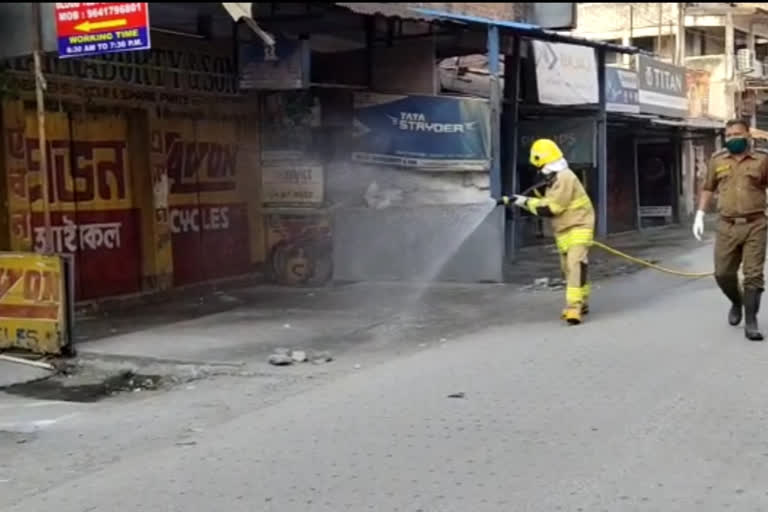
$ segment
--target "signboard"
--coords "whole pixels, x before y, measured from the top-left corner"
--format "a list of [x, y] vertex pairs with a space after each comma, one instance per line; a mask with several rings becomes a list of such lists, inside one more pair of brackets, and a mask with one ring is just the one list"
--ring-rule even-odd
[[18, 348], [42, 354], [60, 354], [63, 348], [69, 344], [69, 333], [67, 323], [68, 314], [65, 308], [68, 303], [65, 282], [66, 269], [62, 259], [58, 256], [46, 256], [33, 253], [24, 253], [2, 252], [0, 256], [0, 348]]
[[[160, 33], [153, 35], [153, 48], [149, 51], [99, 55], [85, 59], [61, 59], [54, 54], [42, 56], [42, 67], [48, 86], [45, 96], [64, 96], [95, 101], [121, 102], [151, 104], [163, 103], [182, 107], [203, 102], [211, 102], [203, 97], [207, 95], [215, 96], [217, 105], [238, 100], [236, 61], [230, 45], [214, 41], [203, 44], [199, 41], [188, 40]], [[15, 85], [22, 92], [34, 92], [33, 58], [29, 55], [1, 62], [2, 69], [14, 78]]]
[[400, 96], [369, 93], [357, 93], [354, 100], [353, 143], [352, 160], [370, 164], [413, 168], [429, 171], [484, 171], [490, 169], [490, 110], [488, 101], [480, 99], [433, 96]]
[[644, 218], [649, 217], [672, 217], [672, 206], [641, 206], [639, 209], [640, 216]]
[[323, 169], [321, 165], [299, 161], [282, 161], [280, 162], [266, 162], [262, 170], [262, 185], [263, 203], [268, 206], [277, 205], [281, 206], [294, 204], [298, 205], [319, 204], [323, 202], [324, 183], [323, 178]]
[[652, 59], [643, 55], [638, 55], [638, 68], [640, 112], [678, 118], [686, 117], [688, 110], [688, 105], [686, 79], [686, 68], [676, 66]]
[[596, 138], [595, 121], [588, 119], [549, 119], [537, 121], [520, 121], [519, 126], [519, 140], [518, 165], [528, 165], [530, 149], [534, 141], [540, 138], [548, 138], [554, 140], [562, 150], [565, 158], [571, 165], [578, 164], [591, 164], [595, 162], [594, 155], [594, 150]]
[[639, 113], [640, 109], [639, 104], [638, 78], [636, 72], [612, 67], [606, 67], [606, 107], [608, 111], [626, 113]]
[[55, 3], [55, 11], [59, 58], [83, 57], [103, 54], [150, 49], [149, 11], [147, 3]]
[[310, 48], [308, 39], [295, 41], [277, 37], [275, 47], [275, 56], [268, 55], [264, 44], [260, 42], [244, 43], [239, 43], [239, 84], [241, 90], [281, 90], [304, 89], [309, 88], [310, 74]]
[[534, 40], [533, 44], [539, 102], [543, 104], [560, 105], [573, 105], [594, 104], [598, 103], [598, 81], [597, 64], [594, 49], [589, 47], [562, 43], [552, 43]]

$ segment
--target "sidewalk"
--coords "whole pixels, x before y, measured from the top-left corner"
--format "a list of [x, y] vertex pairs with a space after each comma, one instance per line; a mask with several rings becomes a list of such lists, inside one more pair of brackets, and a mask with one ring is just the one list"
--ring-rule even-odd
[[[519, 319], [530, 320], [512, 297], [519, 296], [517, 302], [528, 304], [531, 299], [525, 292], [537, 278], [560, 278], [559, 259], [553, 245], [523, 248], [516, 262], [508, 267], [509, 285], [456, 284], [412, 285], [400, 283], [363, 283], [314, 289], [289, 288], [263, 285], [238, 287], [225, 292], [220, 290], [201, 296], [195, 294], [164, 303], [154, 303], [79, 317], [77, 325], [77, 347], [79, 351], [185, 361], [241, 361], [260, 356], [277, 347], [337, 348], [343, 339], [353, 339], [357, 345], [373, 337], [370, 331], [390, 324], [401, 330], [414, 325], [425, 324], [416, 331], [424, 331], [431, 323], [448, 328], [460, 321], [481, 321], [499, 309], [488, 304], [506, 303], [502, 308], [516, 308]], [[612, 247], [663, 264], [665, 259], [686, 253], [704, 245], [694, 239], [686, 226], [657, 229], [611, 237], [607, 241]], [[594, 280], [635, 272], [643, 268], [594, 248], [590, 268]], [[557, 301], [561, 298], [547, 296], [547, 300]]]
[[[607, 245], [635, 257], [644, 259], [663, 265], [665, 259], [702, 247], [712, 239], [713, 231], [709, 225], [703, 242], [698, 242], [691, 233], [690, 225], [684, 224], [610, 236], [602, 241]], [[536, 279], [547, 278], [557, 283], [561, 276], [559, 256], [553, 242], [545, 245], [527, 247], [520, 250], [515, 262], [508, 264], [505, 270], [505, 276], [508, 282], [521, 285], [532, 285]], [[590, 263], [589, 270], [591, 279], [596, 280], [637, 272], [644, 267], [607, 253], [598, 248], [592, 248], [589, 255]], [[694, 270], [706, 272], [712, 269], [708, 267]]]
[[[308, 289], [242, 284], [226, 290], [196, 289], [162, 302], [152, 300], [82, 312], [77, 318], [75, 347], [80, 357], [75, 362], [98, 367], [106, 375], [127, 369], [152, 367], [151, 373], [171, 373], [182, 370], [185, 375], [195, 375], [196, 368], [221, 366], [223, 372], [289, 372], [300, 371], [269, 367], [265, 361], [276, 348], [329, 351], [335, 360], [331, 365], [349, 365], [369, 357], [388, 356], [431, 344], [440, 344], [491, 325], [514, 326], [515, 331], [557, 318], [563, 291], [556, 288], [532, 288], [533, 280], [544, 277], [558, 278], [560, 272], [557, 254], [551, 245], [523, 249], [516, 263], [509, 268], [510, 284], [466, 284], [436, 283], [430, 286], [399, 283], [363, 283]], [[689, 253], [694, 248], [703, 249], [686, 228], [669, 228], [612, 237], [608, 244], [633, 255], [663, 262]], [[591, 256], [591, 271], [596, 280], [637, 271], [640, 267], [595, 250]], [[625, 283], [616, 283], [619, 291]]]

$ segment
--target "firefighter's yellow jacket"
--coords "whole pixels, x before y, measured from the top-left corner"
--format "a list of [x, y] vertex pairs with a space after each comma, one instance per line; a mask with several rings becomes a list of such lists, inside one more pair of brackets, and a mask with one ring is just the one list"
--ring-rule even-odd
[[534, 215], [545, 217], [550, 217], [557, 247], [561, 253], [567, 252], [569, 248], [575, 245], [591, 245], [594, 237], [595, 214], [592, 203], [583, 186], [576, 175], [569, 168], [556, 173], [545, 189], [543, 197], [537, 197], [529, 198], [523, 207]]

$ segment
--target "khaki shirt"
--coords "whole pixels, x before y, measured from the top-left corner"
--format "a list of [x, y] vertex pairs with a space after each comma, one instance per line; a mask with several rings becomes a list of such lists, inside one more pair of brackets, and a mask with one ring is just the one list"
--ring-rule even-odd
[[766, 211], [766, 187], [768, 187], [768, 152], [761, 149], [754, 149], [740, 156], [734, 156], [724, 149], [713, 154], [710, 160], [708, 171], [703, 186], [703, 191], [718, 192], [718, 212], [725, 217], [737, 217]]
[[575, 173], [568, 169], [557, 173], [553, 181], [545, 192], [545, 202], [553, 213], [552, 222], [552, 229], [555, 234], [559, 234], [574, 228], [583, 228], [594, 229], [595, 221], [595, 215], [593, 206], [584, 188]]

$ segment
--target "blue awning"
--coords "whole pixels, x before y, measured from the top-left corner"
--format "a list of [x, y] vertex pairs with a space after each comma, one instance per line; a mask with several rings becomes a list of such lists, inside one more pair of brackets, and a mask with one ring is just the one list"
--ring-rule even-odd
[[410, 11], [435, 19], [440, 19], [458, 23], [492, 25], [504, 30], [517, 33], [531, 38], [553, 42], [558, 42], [606, 49], [618, 53], [634, 54], [639, 53], [647, 53], [637, 48], [598, 41], [566, 35], [531, 24], [509, 21], [501, 21], [475, 16], [457, 14], [421, 8], [408, 7]]

